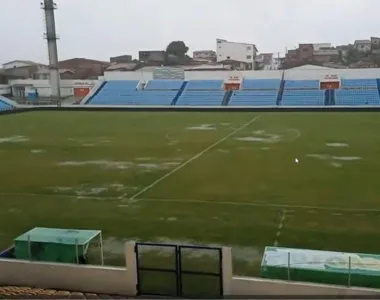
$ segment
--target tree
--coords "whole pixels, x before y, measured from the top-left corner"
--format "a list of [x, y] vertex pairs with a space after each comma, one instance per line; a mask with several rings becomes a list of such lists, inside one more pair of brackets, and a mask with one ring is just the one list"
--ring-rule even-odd
[[174, 55], [181, 59], [183, 59], [188, 51], [189, 49], [183, 41], [173, 41], [167, 46], [166, 50], [167, 54]]
[[355, 48], [353, 45], [349, 45], [349, 47], [344, 58], [346, 64], [349, 65], [356, 62], [360, 61], [360, 54]]

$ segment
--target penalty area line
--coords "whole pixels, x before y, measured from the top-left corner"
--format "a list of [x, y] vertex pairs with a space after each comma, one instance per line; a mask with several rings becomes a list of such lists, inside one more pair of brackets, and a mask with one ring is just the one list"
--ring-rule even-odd
[[9, 197], [13, 196], [24, 197], [54, 197], [70, 199], [102, 200], [110, 200], [126, 202], [130, 201], [139, 202], [163, 202], [182, 203], [197, 204], [220, 205], [226, 205], [246, 207], [265, 207], [285, 209], [289, 212], [293, 209], [307, 209], [314, 210], [313, 213], [318, 210], [323, 211], [333, 211], [337, 213], [340, 212], [344, 213], [345, 212], [358, 213], [355, 215], [363, 217], [366, 212], [371, 213], [380, 213], [380, 209], [368, 208], [349, 208], [341, 207], [319, 206], [304, 205], [280, 204], [272, 203], [263, 201], [259, 202], [238, 202], [228, 201], [208, 200], [186, 199], [176, 199], [154, 198], [137, 198], [119, 197], [87, 195], [80, 195], [82, 196], [74, 195], [56, 194], [38, 193], [34, 193], [0, 192], [0, 197]]
[[351, 208], [339, 207], [319, 206], [305, 205], [301, 204], [297, 205], [287, 204], [279, 204], [262, 201], [260, 202], [236, 202], [228, 201], [208, 200], [186, 199], [175, 199], [153, 198], [136, 198], [135, 200], [141, 201], [160, 202], [192, 203], [207, 204], [223, 205], [246, 206], [261, 207], [282, 208], [288, 211], [291, 209], [309, 209], [329, 211], [342, 212], [363, 212], [361, 213], [370, 212], [379, 212], [380, 214], [380, 209], [364, 208]]

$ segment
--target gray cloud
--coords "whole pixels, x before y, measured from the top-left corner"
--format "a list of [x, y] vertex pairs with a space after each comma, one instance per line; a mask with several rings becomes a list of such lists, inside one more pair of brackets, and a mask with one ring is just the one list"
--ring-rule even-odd
[[[163, 49], [171, 40], [185, 40], [191, 51], [199, 49], [214, 49], [216, 37], [234, 41], [251, 42], [256, 44], [260, 52], [284, 52], [285, 47], [293, 48], [300, 42], [331, 42], [336, 45], [380, 35], [379, 0], [269, 0], [265, 1], [253, 0], [185, 0], [56, 0], [59, 8], [56, 14], [57, 31], [61, 39], [59, 43], [59, 59], [65, 59], [75, 57], [83, 57], [106, 60], [111, 56], [126, 54], [136, 55], [139, 49]], [[0, 62], [18, 59], [24, 59], [47, 62], [46, 42], [43, 40], [44, 20], [39, 0], [0, 0], [0, 25], [3, 30], [0, 52]]]

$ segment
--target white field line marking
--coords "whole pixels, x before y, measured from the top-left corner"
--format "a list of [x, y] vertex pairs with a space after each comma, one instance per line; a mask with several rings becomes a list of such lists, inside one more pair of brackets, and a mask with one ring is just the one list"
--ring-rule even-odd
[[[185, 203], [217, 205], [232, 205], [246, 207], [262, 207], [281, 208], [289, 210], [290, 209], [296, 210], [299, 209], [308, 209], [329, 211], [358, 213], [357, 216], [364, 216], [364, 212], [373, 213], [380, 213], [380, 209], [366, 208], [348, 208], [340, 207], [318, 206], [303, 205], [281, 204], [270, 203], [262, 201], [263, 202], [239, 202], [225, 201], [207, 200], [185, 199], [176, 199], [142, 198], [134, 199], [137, 202], [162, 202]], [[91, 200], [108, 200], [125, 201], [132, 200], [131, 198], [99, 196], [82, 196], [72, 195], [40, 193], [8, 193], [0, 192], [0, 197], [8, 196], [33, 197], [39, 196], [50, 197], [57, 197], [71, 199], [78, 199], [76, 198]], [[317, 211], [313, 212], [309, 210], [309, 213], [318, 213]]]
[[228, 205], [244, 206], [267, 207], [289, 209], [307, 209], [322, 210], [340, 212], [379, 212], [380, 214], [380, 209], [366, 208], [351, 208], [339, 207], [319, 206], [315, 206], [299, 204], [300, 205], [294, 204], [296, 205], [288, 204], [281, 204], [271, 203], [263, 201], [249, 202], [237, 202], [227, 201], [207, 200], [185, 199], [177, 199], [143, 198], [139, 198], [135, 200], [142, 201], [159, 202], [196, 203], [205, 204]]
[[225, 141], [232, 136], [250, 125], [260, 118], [260, 116], [257, 116], [252, 119], [235, 130], [231, 132], [211, 145], [206, 148], [180, 165], [170, 171], [158, 179], [135, 194], [129, 199], [133, 199], [132, 200], [146, 192], [171, 175], [182, 169], [193, 161], [197, 159], [207, 152], [209, 151], [218, 145]]
[[280, 237], [284, 224], [285, 223], [287, 210], [285, 208], [282, 212], [282, 213], [278, 228], [276, 235], [276, 240], [275, 238], [274, 246], [277, 247], [278, 245], [278, 241]]

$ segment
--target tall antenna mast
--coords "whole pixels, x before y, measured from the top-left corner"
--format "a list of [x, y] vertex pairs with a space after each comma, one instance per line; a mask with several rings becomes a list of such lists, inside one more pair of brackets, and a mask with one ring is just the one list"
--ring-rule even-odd
[[51, 93], [52, 97], [57, 99], [57, 105], [61, 106], [60, 80], [59, 68], [58, 63], [58, 59], [57, 42], [58, 38], [56, 33], [55, 22], [55, 17], [54, 12], [57, 8], [57, 5], [51, 0], [44, 0], [44, 2], [41, 2], [41, 7], [44, 11], [46, 30], [44, 37], [47, 41], [49, 59], [50, 81], [51, 89]]

